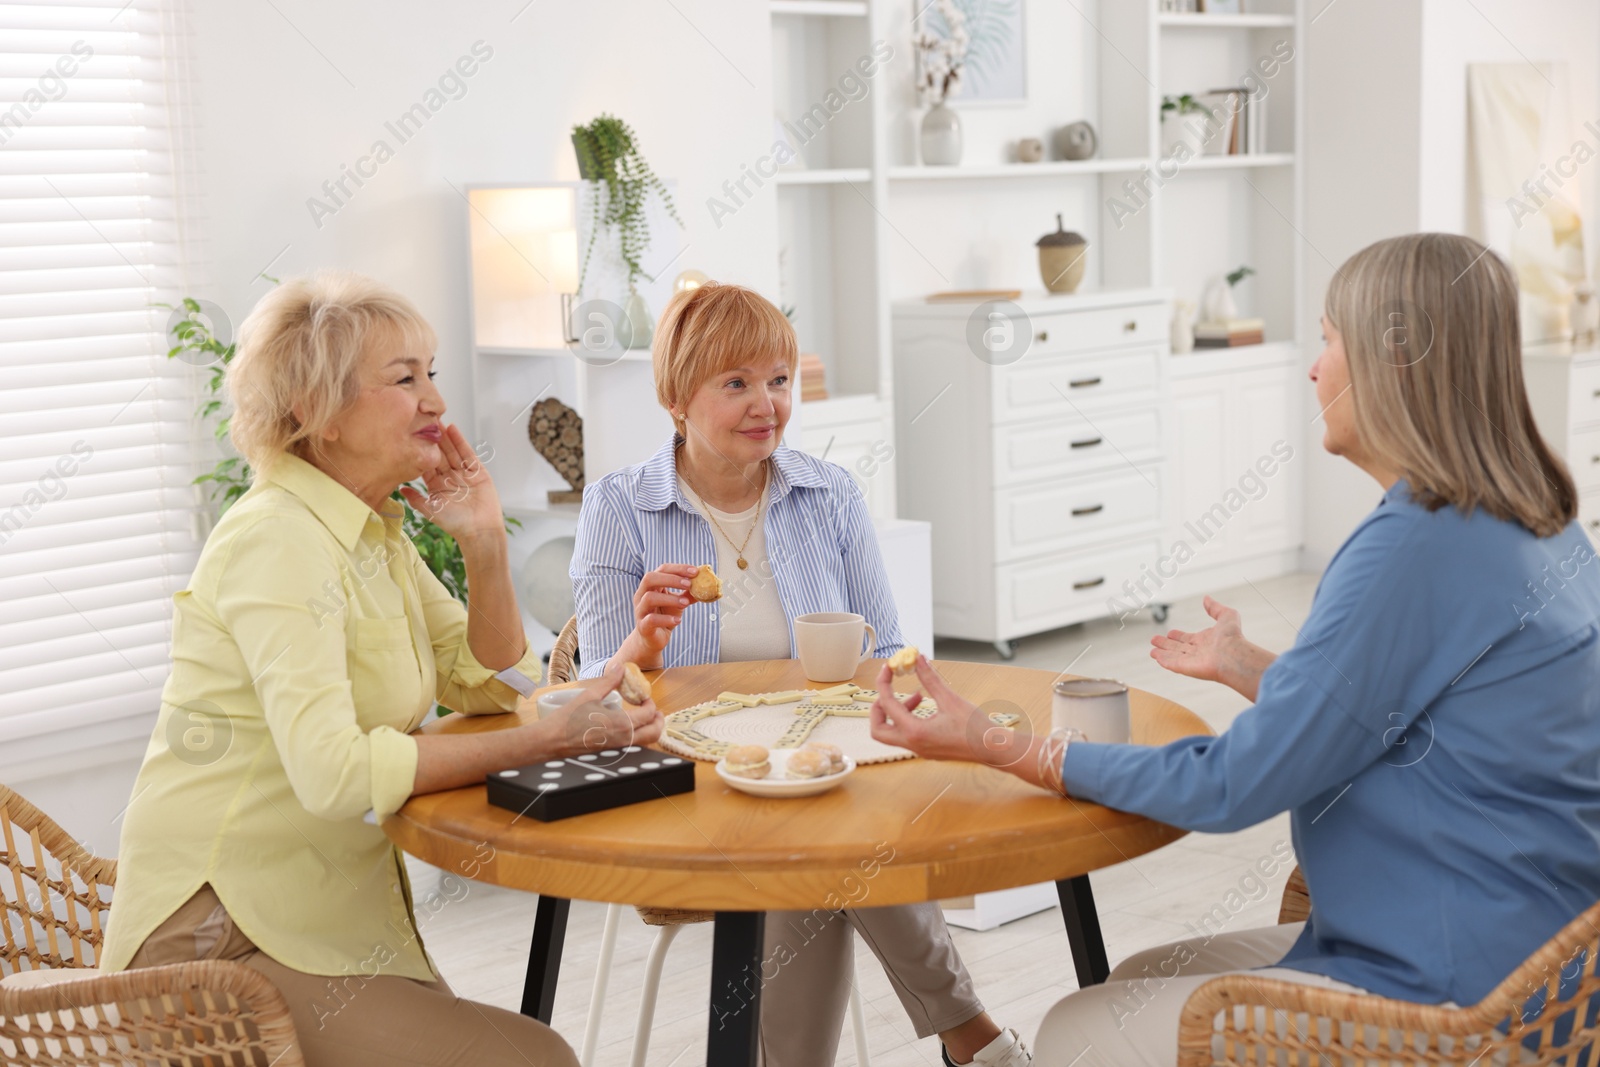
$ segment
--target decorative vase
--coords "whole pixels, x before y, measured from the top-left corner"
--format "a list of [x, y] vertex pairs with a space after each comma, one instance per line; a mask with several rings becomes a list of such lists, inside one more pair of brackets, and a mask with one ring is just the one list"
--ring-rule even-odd
[[953, 166], [959, 164], [963, 148], [963, 136], [960, 115], [942, 102], [929, 110], [922, 118], [920, 142], [922, 162], [927, 165]]
[[1082, 281], [1085, 272], [1088, 243], [1080, 234], [1064, 230], [1062, 216], [1057, 214], [1058, 230], [1041, 237], [1037, 242], [1041, 276], [1047, 290], [1053, 293], [1073, 293]]
[[1170, 346], [1172, 354], [1185, 354], [1194, 350], [1195, 338], [1194, 334], [1196, 306], [1193, 301], [1179, 300], [1174, 302], [1174, 312], [1171, 324], [1170, 339]]
[[1093, 126], [1088, 121], [1078, 121], [1060, 128], [1055, 133], [1054, 142], [1057, 155], [1060, 159], [1070, 161], [1080, 161], [1092, 158], [1098, 147], [1098, 140]]
[[1239, 316], [1232, 290], [1225, 275], [1219, 274], [1212, 277], [1206, 284], [1201, 296], [1201, 312], [1204, 321], [1214, 323], [1226, 322]]
[[1179, 161], [1183, 162], [1204, 154], [1204, 139], [1205, 127], [1199, 112], [1164, 116], [1161, 123], [1161, 157], [1168, 160], [1181, 151], [1178, 146], [1183, 145], [1187, 150]]
[[632, 291], [626, 301], [623, 307], [623, 322], [619, 324], [619, 340], [626, 349], [650, 348], [653, 334], [653, 324], [648, 307], [643, 297], [636, 291]]
[[1594, 286], [1586, 282], [1575, 287], [1571, 318], [1571, 325], [1574, 336], [1574, 342], [1581, 347], [1594, 347], [1600, 340], [1600, 299], [1597, 298]]

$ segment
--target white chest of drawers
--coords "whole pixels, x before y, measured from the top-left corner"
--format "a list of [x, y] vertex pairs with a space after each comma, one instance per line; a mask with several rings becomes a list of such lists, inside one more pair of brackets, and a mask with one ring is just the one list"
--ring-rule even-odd
[[896, 304], [893, 320], [899, 515], [932, 523], [935, 631], [941, 635], [1000, 643], [1108, 613], [1106, 603], [1125, 577], [1160, 554], [1168, 466], [1162, 412], [1166, 400], [1169, 294], [1162, 289], [1068, 296], [1040, 296], [1000, 305]]

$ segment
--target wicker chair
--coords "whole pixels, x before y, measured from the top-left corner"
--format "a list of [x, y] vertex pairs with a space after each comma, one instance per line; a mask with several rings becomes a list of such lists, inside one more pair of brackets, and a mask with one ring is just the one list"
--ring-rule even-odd
[[116, 861], [93, 856], [23, 797], [0, 784], [0, 927], [4, 934], [0, 966], [0, 1065], [26, 1064], [93, 1065], [239, 1065], [304, 1067], [291, 1016], [282, 996], [263, 975], [244, 965], [225, 961], [204, 961], [104, 974], [95, 971], [116, 876]]
[[566, 683], [572, 680], [574, 661], [578, 646], [577, 618], [574, 614], [562, 628], [550, 653], [547, 672], [547, 684], [553, 685]]
[[[1600, 906], [1599, 902], [1583, 912], [1475, 1005], [1457, 1008], [1418, 1004], [1371, 995], [1346, 993], [1290, 982], [1243, 975], [1224, 975], [1201, 985], [1186, 1001], [1180, 1024], [1178, 1067], [1252, 1067], [1281, 1064], [1327, 1067], [1379, 1064], [1389, 1067], [1444, 1064], [1490, 1066], [1594, 1063], [1600, 1040], [1600, 1019], [1590, 1019], [1600, 987]], [[1280, 912], [1280, 923], [1301, 921], [1310, 914], [1310, 900], [1299, 868], [1292, 874]], [[1530, 997], [1542, 992], [1546, 1009], [1524, 1020], [1521, 1014]]]

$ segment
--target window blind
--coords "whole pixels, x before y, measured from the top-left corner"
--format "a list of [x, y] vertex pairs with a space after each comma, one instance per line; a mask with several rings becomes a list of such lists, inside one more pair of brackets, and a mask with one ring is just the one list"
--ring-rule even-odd
[[194, 418], [198, 371], [167, 356], [166, 311], [151, 305], [179, 296], [183, 275], [173, 147], [172, 16], [159, 0], [107, 3], [54, 0], [47, 3], [0, 3], [0, 371], [5, 377], [0, 393], [0, 750], [12, 761], [51, 737], [81, 746], [148, 735], [168, 668], [172, 593], [184, 586], [198, 551], [203, 496], [191, 483], [207, 443]]

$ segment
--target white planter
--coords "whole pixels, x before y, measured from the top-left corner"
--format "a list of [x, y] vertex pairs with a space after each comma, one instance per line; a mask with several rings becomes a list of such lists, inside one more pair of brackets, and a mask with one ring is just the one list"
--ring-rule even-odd
[[[1181, 163], [1205, 153], [1204, 138], [1205, 134], [1204, 115], [1193, 112], [1181, 116], [1173, 114], [1166, 116], [1161, 123], [1161, 155], [1163, 159], [1172, 159], [1175, 153], [1180, 156]], [[1179, 145], [1186, 146], [1187, 151], [1181, 151]]]

